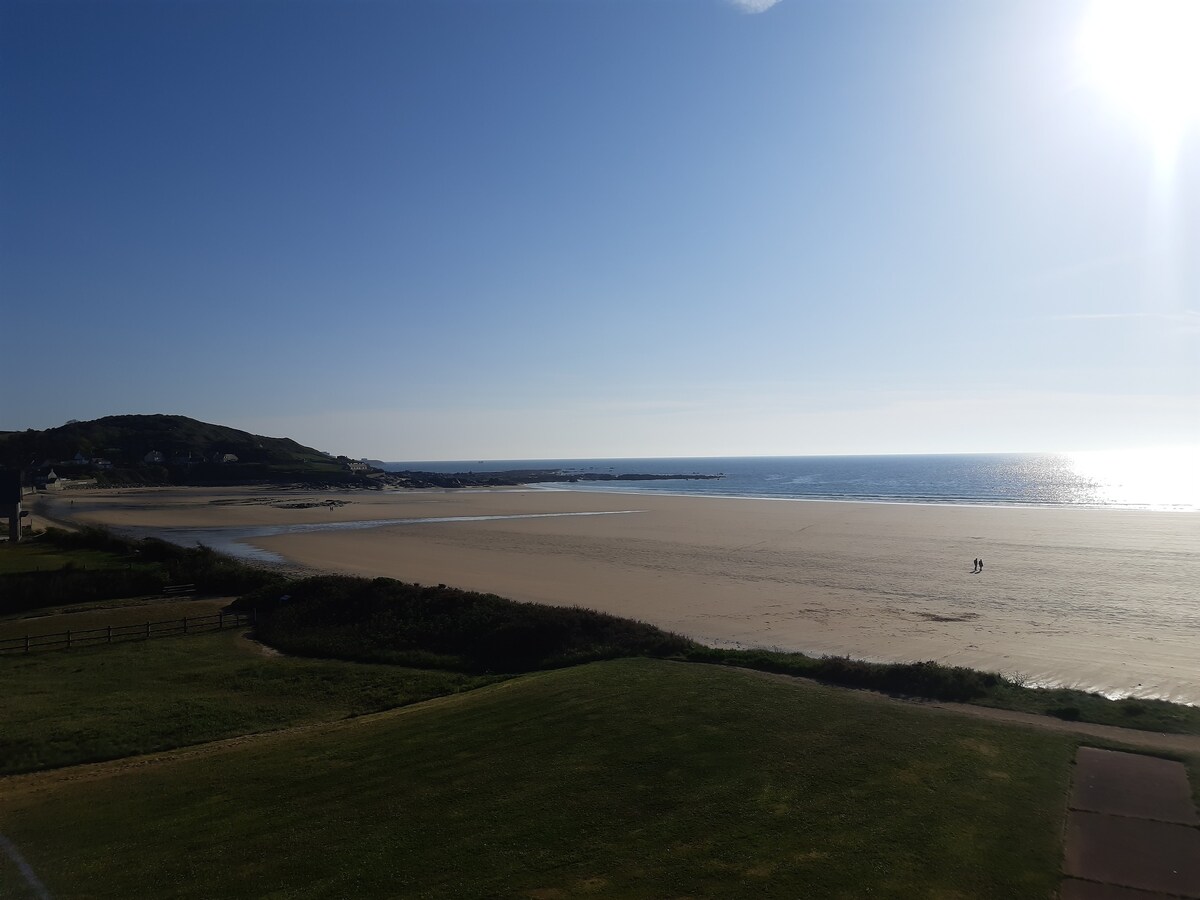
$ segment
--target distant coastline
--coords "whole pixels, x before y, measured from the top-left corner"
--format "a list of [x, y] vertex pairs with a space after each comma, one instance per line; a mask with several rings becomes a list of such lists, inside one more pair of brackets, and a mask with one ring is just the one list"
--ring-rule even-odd
[[[590, 491], [761, 499], [783, 499], [950, 505], [1113, 509], [1200, 512], [1200, 482], [1184, 457], [1125, 456], [1118, 465], [1102, 465], [1084, 455], [1029, 454], [762, 457], [412, 462], [366, 461], [394, 476], [404, 472], [421, 472], [426, 486], [459, 487], [523, 483]], [[546, 473], [562, 473], [558, 479], [546, 477]], [[626, 473], [689, 473], [685, 474], [631, 474]], [[536, 471], [538, 477], [519, 477]]]
[[478, 472], [470, 471], [442, 472], [407, 470], [387, 470], [392, 479], [398, 479], [404, 488], [456, 488], [512, 486], [549, 483], [556, 484], [561, 483], [574, 484], [586, 482], [709, 481], [721, 480], [724, 474], [682, 473], [621, 473], [551, 469], [488, 471]]

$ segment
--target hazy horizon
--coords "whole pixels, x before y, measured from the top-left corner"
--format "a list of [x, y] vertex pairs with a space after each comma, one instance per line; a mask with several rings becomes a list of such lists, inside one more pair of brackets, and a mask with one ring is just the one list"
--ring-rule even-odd
[[1083, 454], [1170, 454], [1200, 451], [1200, 447], [1180, 445], [1168, 447], [1134, 447], [1114, 448], [1098, 451], [1060, 450], [1031, 450], [899, 452], [895, 453], [819, 453], [724, 455], [681, 455], [651, 456], [640, 455], [609, 457], [514, 457], [491, 458], [471, 457], [447, 459], [387, 459], [369, 454], [352, 458], [386, 463], [390, 465], [412, 463], [433, 463], [441, 465], [456, 463], [555, 463], [559, 462], [719, 460], [738, 459], [790, 459], [856, 457], [881, 457], [904, 456], [920, 457], [943, 456], [952, 457], [975, 456], [1071, 456]]

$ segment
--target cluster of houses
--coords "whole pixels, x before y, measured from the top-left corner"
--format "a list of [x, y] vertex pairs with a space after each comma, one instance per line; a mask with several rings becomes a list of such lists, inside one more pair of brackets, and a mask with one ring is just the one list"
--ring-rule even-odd
[[206, 462], [222, 464], [227, 463], [237, 463], [239, 459], [236, 454], [222, 451], [216, 451], [207, 455], [187, 451], [168, 458], [166, 454], [156, 450], [152, 450], [145, 455], [142, 460], [144, 464], [153, 465], [191, 466]]
[[[33, 485], [37, 490], [54, 491], [61, 490], [68, 481], [56, 473], [55, 468], [68, 469], [73, 472], [110, 470], [115, 467], [111, 460], [101, 457], [88, 457], [78, 451], [73, 458], [56, 462], [48, 459], [35, 468], [32, 474]], [[237, 463], [239, 459], [236, 454], [222, 451], [217, 451], [206, 455], [188, 451], [169, 457], [159, 450], [153, 450], [142, 456], [141, 463], [148, 465], [167, 465], [183, 467], [189, 467], [206, 462], [222, 464]]]

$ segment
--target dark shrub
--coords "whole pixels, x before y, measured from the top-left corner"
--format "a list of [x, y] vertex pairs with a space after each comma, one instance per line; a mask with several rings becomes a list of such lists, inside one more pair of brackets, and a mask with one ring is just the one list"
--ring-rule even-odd
[[113, 568], [84, 567], [69, 561], [59, 570], [0, 576], [0, 614], [61, 605], [157, 594], [167, 584], [194, 584], [199, 593], [235, 594], [282, 581], [281, 577], [268, 571], [252, 567], [205, 547], [185, 548], [154, 538], [137, 541], [121, 538], [103, 529], [90, 527], [74, 532], [50, 528], [41, 540], [61, 549], [102, 551], [117, 558]]
[[259, 635], [266, 642], [294, 654], [436, 666], [476, 672], [520, 672], [621, 656], [667, 656], [681, 653], [693, 646], [690, 641], [639, 622], [587, 610], [515, 602], [495, 595], [410, 584], [382, 577], [372, 580], [342, 576], [320, 576], [256, 590], [231, 604], [231, 610], [256, 609]]

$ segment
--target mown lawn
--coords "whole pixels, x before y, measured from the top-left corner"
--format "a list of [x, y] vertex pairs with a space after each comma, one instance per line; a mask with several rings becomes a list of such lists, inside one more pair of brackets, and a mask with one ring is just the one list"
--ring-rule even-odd
[[[71, 565], [77, 569], [100, 570], [124, 569], [134, 564], [127, 558], [114, 553], [92, 549], [63, 549], [49, 542], [35, 539], [16, 544], [0, 544], [0, 575], [56, 571]], [[139, 569], [155, 568], [153, 564], [135, 563]]]
[[[487, 681], [465, 675], [344, 662], [264, 657], [235, 630], [23, 655], [0, 654], [0, 773], [10, 773], [121, 757], [288, 726], [372, 712], [465, 689]], [[145, 606], [40, 618], [36, 632], [91, 627], [94, 621], [174, 617], [206, 607], [206, 602]]]
[[[0, 784], [0, 831], [16, 843], [55, 897], [574, 897], [875, 897], [1050, 898], [1057, 892], [1065, 801], [1075, 740], [1059, 735], [1000, 726], [834, 689], [715, 667], [646, 660], [621, 660], [535, 674], [382, 715], [291, 732], [81, 779], [66, 771], [9, 779]], [[21, 896], [14, 870], [2, 869], [0, 893]]]
[[168, 599], [134, 598], [96, 601], [59, 608], [29, 611], [0, 618], [0, 639], [19, 638], [28, 635], [60, 633], [66, 630], [81, 631], [108, 626], [124, 626], [210, 615], [215, 614], [229, 603], [229, 598]]

